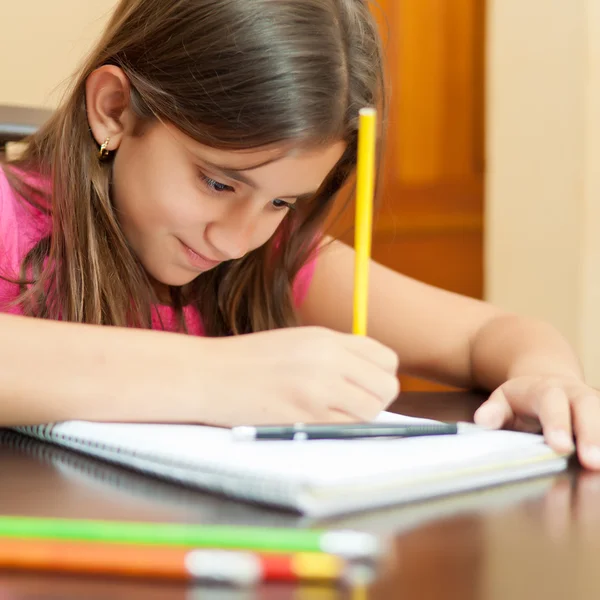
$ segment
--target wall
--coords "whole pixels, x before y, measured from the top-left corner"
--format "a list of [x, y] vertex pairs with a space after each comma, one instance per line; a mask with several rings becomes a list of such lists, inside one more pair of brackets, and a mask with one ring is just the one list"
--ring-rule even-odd
[[548, 319], [561, 329], [581, 353], [590, 382], [600, 388], [600, 177], [600, 5], [594, 0], [489, 0], [487, 30], [487, 155], [485, 271], [486, 275], [485, 294], [488, 299], [506, 308]]
[[117, 0], [22, 0], [0, 0], [0, 21], [2, 28], [0, 39], [0, 103], [52, 107], [56, 105], [66, 82], [90, 46], [98, 36]]

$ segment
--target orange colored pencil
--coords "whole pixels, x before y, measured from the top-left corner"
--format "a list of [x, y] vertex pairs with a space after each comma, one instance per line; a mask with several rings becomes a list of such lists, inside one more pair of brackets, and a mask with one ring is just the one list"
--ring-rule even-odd
[[323, 553], [267, 554], [231, 550], [197, 549], [108, 543], [70, 542], [36, 540], [0, 539], [0, 569], [48, 571], [100, 575], [108, 575], [219, 582], [239, 586], [254, 585], [264, 581], [319, 581], [331, 583], [344, 580], [346, 572], [346, 562], [339, 557]]

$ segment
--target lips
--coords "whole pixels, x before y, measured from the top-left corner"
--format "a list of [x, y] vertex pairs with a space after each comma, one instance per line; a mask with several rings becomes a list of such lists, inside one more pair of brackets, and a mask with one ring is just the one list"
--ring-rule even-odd
[[218, 260], [214, 260], [207, 257], [197, 252], [191, 248], [183, 242], [181, 242], [188, 261], [193, 267], [202, 271], [208, 270], [213, 268], [219, 265], [222, 261]]

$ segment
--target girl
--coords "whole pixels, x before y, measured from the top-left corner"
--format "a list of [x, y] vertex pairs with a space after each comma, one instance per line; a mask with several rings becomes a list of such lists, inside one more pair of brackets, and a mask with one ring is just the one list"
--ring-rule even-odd
[[355, 167], [358, 109], [370, 105], [384, 106], [380, 40], [366, 0], [121, 0], [101, 40], [81, 70], [68, 96], [47, 125], [31, 138], [23, 158], [0, 169], [0, 300], [4, 309], [0, 317], [0, 422], [7, 425], [72, 419], [201, 422], [219, 425], [371, 419], [397, 396], [397, 372], [496, 391], [477, 413], [477, 421], [492, 427], [541, 425], [549, 443], [560, 452], [570, 450], [575, 430], [581, 461], [590, 468], [600, 468], [600, 399], [586, 383], [570, 346], [550, 326], [503, 312], [487, 304], [429, 287], [373, 263], [371, 271], [370, 339], [350, 335], [354, 251], [340, 243], [324, 239], [320, 232], [335, 196]]

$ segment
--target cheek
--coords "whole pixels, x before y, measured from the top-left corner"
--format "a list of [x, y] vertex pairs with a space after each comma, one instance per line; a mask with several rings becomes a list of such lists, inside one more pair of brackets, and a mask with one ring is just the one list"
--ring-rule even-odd
[[196, 194], [192, 190], [182, 187], [176, 190], [166, 189], [154, 192], [154, 197], [152, 201], [153, 208], [152, 213], [148, 218], [154, 221], [156, 224], [165, 228], [175, 228], [182, 231], [195, 223], [198, 223], [201, 216], [201, 211], [199, 211], [199, 202]]
[[148, 164], [141, 160], [125, 161], [119, 163], [115, 162], [113, 193], [113, 202], [125, 227], [134, 227], [141, 230], [183, 228], [198, 220], [202, 203], [197, 189], [182, 176], [172, 173], [165, 173], [160, 164], [148, 169]]

